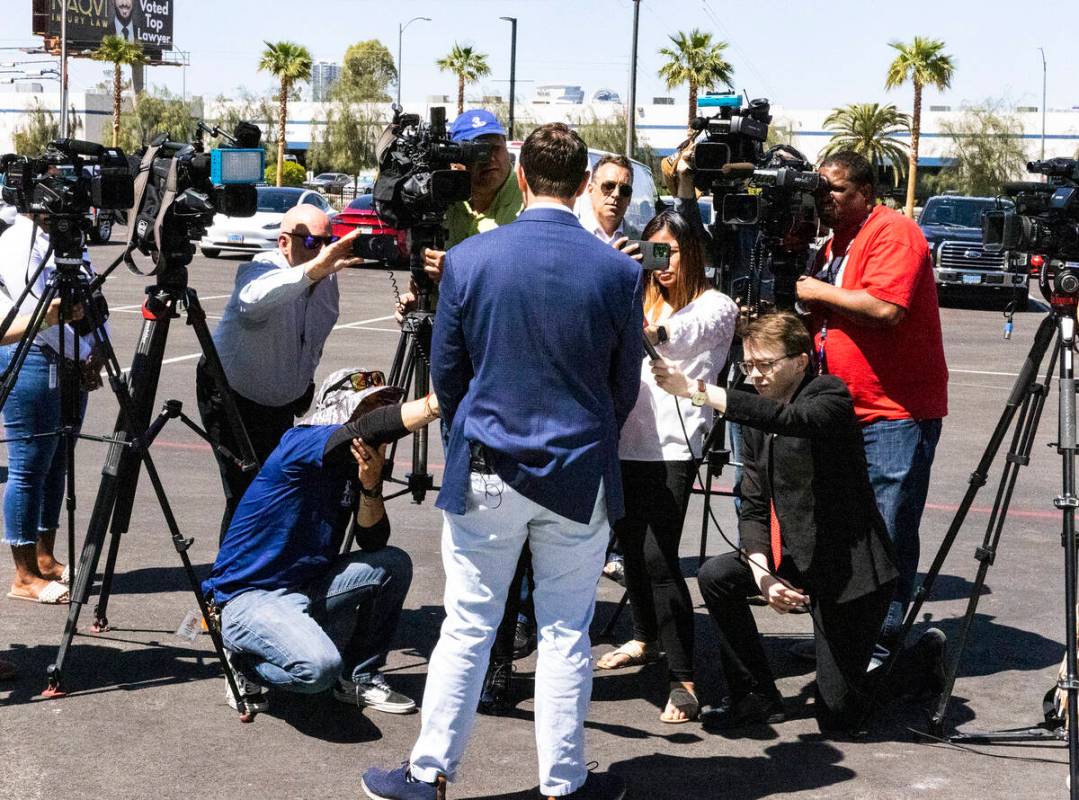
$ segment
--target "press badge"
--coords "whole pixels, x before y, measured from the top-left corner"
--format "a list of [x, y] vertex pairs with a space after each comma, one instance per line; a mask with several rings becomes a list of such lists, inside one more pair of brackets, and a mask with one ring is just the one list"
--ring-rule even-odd
[[48, 385], [48, 389], [56, 389], [58, 386], [58, 368], [57, 362], [50, 362], [49, 366]]

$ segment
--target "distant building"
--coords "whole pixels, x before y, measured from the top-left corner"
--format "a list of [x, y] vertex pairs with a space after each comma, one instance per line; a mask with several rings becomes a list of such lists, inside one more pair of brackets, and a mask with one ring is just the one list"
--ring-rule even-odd
[[601, 88], [594, 93], [592, 97], [592, 102], [616, 103], [621, 103], [621, 101], [619, 93], [609, 89]]
[[333, 85], [340, 76], [341, 68], [340, 64], [326, 61], [319, 61], [312, 64], [311, 79], [312, 102], [326, 102], [329, 98], [329, 93]]
[[532, 102], [536, 104], [584, 104], [584, 93], [580, 85], [552, 84], [537, 86], [535, 96]]

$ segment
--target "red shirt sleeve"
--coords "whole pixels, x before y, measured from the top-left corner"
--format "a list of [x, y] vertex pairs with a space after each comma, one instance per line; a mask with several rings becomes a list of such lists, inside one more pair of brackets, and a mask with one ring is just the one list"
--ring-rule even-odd
[[861, 276], [861, 287], [877, 299], [897, 305], [909, 311], [917, 286], [922, 274], [926, 251], [924, 246], [920, 247], [896, 237], [888, 236], [873, 242], [868, 248]]

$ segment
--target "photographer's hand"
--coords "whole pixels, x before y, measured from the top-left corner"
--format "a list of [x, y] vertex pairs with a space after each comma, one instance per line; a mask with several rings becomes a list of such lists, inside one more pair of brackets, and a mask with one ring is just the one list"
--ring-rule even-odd
[[613, 247], [638, 261], [642, 261], [644, 255], [640, 251], [639, 245], [635, 242], [629, 240], [629, 238], [623, 236], [611, 243]]
[[369, 446], [361, 438], [352, 440], [351, 451], [358, 464], [358, 476], [362, 488], [359, 505], [356, 514], [357, 524], [362, 528], [369, 528], [378, 523], [386, 514], [381, 493], [386, 446], [385, 444], [375, 448]]
[[441, 280], [444, 264], [446, 252], [441, 250], [437, 250], [430, 248], [424, 248], [423, 252], [424, 270], [427, 276], [433, 281], [437, 283]]
[[354, 241], [359, 235], [359, 229], [355, 229], [338, 241], [328, 245], [324, 245], [318, 255], [304, 266], [305, 273], [311, 280], [316, 282], [347, 267], [359, 266], [364, 260], [352, 255], [352, 246]]
[[696, 389], [696, 382], [689, 379], [676, 367], [664, 359], [658, 359], [650, 362], [652, 372], [658, 386], [671, 394], [681, 397], [689, 397]]
[[759, 579], [758, 586], [762, 595], [768, 602], [771, 608], [778, 613], [784, 614], [789, 613], [802, 606], [808, 605], [810, 600], [809, 596], [791, 586], [786, 581], [768, 574]]
[[414, 280], [410, 280], [409, 285], [409, 291], [403, 293], [398, 296], [398, 302], [395, 307], [394, 317], [398, 324], [402, 324], [407, 313], [415, 309], [417, 304], [418, 286]]
[[[59, 325], [62, 300], [58, 298], [52, 300], [46, 312], [43, 327], [51, 327]], [[69, 312], [65, 322], [74, 322], [82, 319], [84, 315], [82, 304], [75, 304]]]

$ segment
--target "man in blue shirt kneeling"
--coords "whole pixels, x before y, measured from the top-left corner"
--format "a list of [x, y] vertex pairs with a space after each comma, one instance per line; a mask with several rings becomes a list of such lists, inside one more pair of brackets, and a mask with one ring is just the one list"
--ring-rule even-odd
[[[245, 493], [228, 528], [211, 573], [202, 588], [220, 611], [222, 636], [238, 687], [251, 713], [267, 709], [266, 687], [311, 694], [333, 688], [334, 698], [347, 703], [391, 713], [410, 713], [416, 703], [391, 689], [380, 673], [412, 578], [412, 564], [406, 552], [387, 544], [391, 531], [381, 496], [385, 444], [438, 418], [437, 401], [433, 396], [398, 406], [402, 390], [386, 386], [383, 374], [345, 369], [330, 376], [320, 392], [318, 408], [300, 425], [288, 431]], [[340, 554], [345, 533], [353, 517], [359, 550]], [[238, 701], [227, 687], [227, 701], [235, 709]]]

